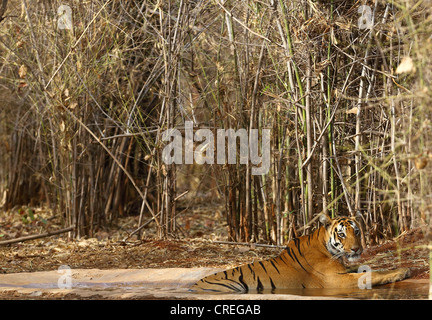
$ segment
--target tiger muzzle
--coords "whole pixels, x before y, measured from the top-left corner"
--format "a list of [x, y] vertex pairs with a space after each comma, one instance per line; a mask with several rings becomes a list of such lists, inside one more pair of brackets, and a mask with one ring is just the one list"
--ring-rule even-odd
[[354, 249], [353, 247], [347, 255], [348, 261], [354, 261], [359, 259], [363, 250], [361, 247], [355, 247]]

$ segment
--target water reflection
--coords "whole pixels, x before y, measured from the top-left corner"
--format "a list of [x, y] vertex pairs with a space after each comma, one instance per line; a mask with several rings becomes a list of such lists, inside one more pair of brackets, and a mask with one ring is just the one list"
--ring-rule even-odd
[[[271, 290], [259, 292], [261, 294], [281, 294], [302, 296], [325, 297], [360, 299], [428, 299], [429, 287], [429, 280], [406, 280], [404, 281], [377, 287], [370, 289], [292, 289], [278, 289], [271, 291]], [[256, 292], [248, 292], [251, 293], [258, 293]]]

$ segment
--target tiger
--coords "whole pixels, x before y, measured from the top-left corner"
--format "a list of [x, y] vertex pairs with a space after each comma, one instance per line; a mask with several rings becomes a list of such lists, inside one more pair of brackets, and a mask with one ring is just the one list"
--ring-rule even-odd
[[[318, 220], [323, 224], [311, 234], [292, 239], [280, 255], [272, 259], [255, 262], [212, 274], [201, 279], [190, 288], [190, 292], [207, 292], [236, 293], [261, 292], [269, 289], [272, 293], [277, 289], [317, 288], [359, 288], [359, 279], [365, 274], [351, 272], [345, 267], [343, 259], [345, 258], [349, 261], [355, 261], [359, 259], [363, 250], [361, 243], [361, 230], [355, 217], [337, 217], [333, 219], [323, 213]], [[410, 271], [407, 267], [386, 271], [371, 271], [370, 285], [375, 286], [400, 281], [410, 276]]]

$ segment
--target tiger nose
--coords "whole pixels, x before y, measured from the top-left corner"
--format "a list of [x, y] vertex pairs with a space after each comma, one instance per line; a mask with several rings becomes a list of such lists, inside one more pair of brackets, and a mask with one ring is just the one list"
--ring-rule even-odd
[[362, 250], [363, 249], [359, 246], [355, 246], [357, 247], [354, 247], [351, 249], [352, 253], [357, 254], [361, 254]]

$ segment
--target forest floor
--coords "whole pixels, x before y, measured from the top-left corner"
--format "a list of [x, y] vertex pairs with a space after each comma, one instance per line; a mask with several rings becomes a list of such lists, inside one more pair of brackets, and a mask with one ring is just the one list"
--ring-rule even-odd
[[[14, 273], [57, 270], [59, 266], [66, 265], [73, 269], [129, 269], [152, 268], [180, 268], [203, 267], [228, 268], [247, 263], [276, 256], [280, 253], [282, 249], [253, 246], [218, 244], [213, 241], [226, 240], [226, 227], [222, 222], [222, 208], [216, 204], [208, 203], [189, 210], [187, 215], [179, 216], [179, 239], [161, 240], [156, 237], [154, 223], [145, 229], [141, 241], [133, 235], [127, 242], [122, 241], [130, 232], [134, 231], [138, 223], [138, 217], [120, 218], [118, 224], [110, 227], [113, 232], [101, 231], [93, 238], [85, 238], [78, 240], [69, 240], [63, 235], [49, 237], [7, 245], [0, 245], [0, 273]], [[390, 239], [372, 247], [365, 248], [361, 260], [355, 264], [368, 264], [373, 270], [406, 267], [411, 268], [411, 278], [416, 279], [429, 279], [429, 253], [426, 240], [420, 227], [401, 235], [396, 239]], [[52, 230], [60, 229], [55, 217], [51, 217], [42, 209], [17, 208], [0, 214], [0, 241], [17, 238], [29, 234], [43, 233]]]

